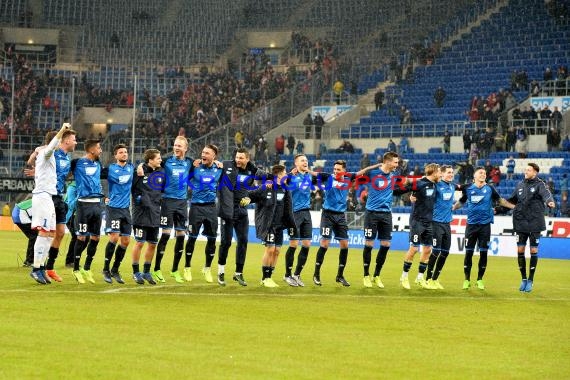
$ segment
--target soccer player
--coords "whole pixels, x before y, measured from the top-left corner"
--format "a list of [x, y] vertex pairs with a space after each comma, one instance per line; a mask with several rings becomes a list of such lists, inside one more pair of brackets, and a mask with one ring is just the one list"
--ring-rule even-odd
[[[83, 284], [86, 280], [94, 284], [95, 282], [91, 269], [91, 265], [95, 255], [99, 241], [101, 224], [102, 210], [101, 200], [104, 196], [102, 192], [101, 179], [101, 166], [99, 159], [102, 152], [99, 140], [89, 139], [85, 141], [85, 156], [75, 161], [75, 165], [72, 169], [77, 187], [77, 208], [76, 212], [77, 238], [74, 249], [75, 256], [74, 260], [73, 275], [78, 283]], [[87, 256], [85, 260], [84, 266], [80, 268], [81, 254], [87, 247]]]
[[467, 225], [465, 233], [465, 247], [464, 270], [465, 279], [463, 283], [463, 289], [467, 291], [470, 287], [470, 281], [472, 262], [475, 246], [478, 245], [480, 257], [478, 264], [477, 288], [484, 291], [485, 287], [483, 279], [487, 264], [487, 255], [491, 232], [491, 225], [494, 219], [494, 211], [493, 202], [497, 201], [501, 206], [513, 209], [514, 205], [510, 203], [500, 196], [494, 187], [486, 183], [486, 173], [485, 168], [481, 166], [476, 168], [474, 174], [474, 182], [462, 188], [462, 196], [459, 201], [454, 204], [453, 209], [457, 209], [467, 202]]
[[[161, 204], [160, 226], [162, 230], [161, 236], [157, 246], [153, 275], [154, 279], [158, 282], [165, 282], [161, 269], [161, 263], [168, 241], [169, 241], [172, 228], [174, 228], [176, 238], [174, 248], [174, 256], [181, 257], [184, 247], [185, 234], [187, 228], [188, 192], [187, 181], [192, 162], [189, 158], [185, 157], [188, 147], [188, 141], [183, 136], [177, 136], [174, 142], [172, 155], [163, 160], [161, 165], [164, 169], [165, 179], [165, 186]], [[171, 274], [175, 281], [181, 283], [184, 281], [177, 270]], [[192, 277], [186, 278], [188, 282]]]
[[33, 265], [34, 255], [34, 246], [38, 235], [38, 231], [31, 228], [32, 214], [32, 200], [31, 198], [16, 204], [12, 212], [12, 220], [24, 234], [28, 239], [26, 254], [26, 257], [22, 266], [29, 267]]
[[[218, 226], [218, 222], [215, 201], [216, 203], [217, 190], [218, 184], [223, 172], [215, 160], [218, 153], [218, 149], [215, 145], [207, 144], [203, 149], [201, 153], [201, 161], [197, 167], [193, 166], [189, 176], [190, 182], [189, 186], [192, 188], [191, 203], [188, 219], [188, 239], [185, 249], [185, 261], [184, 276], [187, 281], [191, 281], [191, 261], [195, 246], [196, 241], [201, 228], [203, 226], [202, 234], [208, 239], [205, 248], [205, 267], [201, 270], [207, 283], [213, 282], [211, 271], [211, 264], [215, 255], [215, 245]], [[178, 263], [181, 256], [176, 251], [173, 263], [172, 273], [177, 273], [178, 269]]]
[[455, 190], [461, 190], [459, 186], [453, 183], [454, 173], [453, 167], [446, 165], [442, 165], [440, 169], [441, 179], [436, 185], [436, 196], [433, 211], [432, 230], [433, 228], [433, 245], [431, 253], [429, 257], [427, 273], [428, 289], [444, 289], [439, 281], [439, 277], [446, 261], [451, 244], [451, 231], [450, 224], [452, 220], [452, 212]]
[[383, 156], [382, 161], [379, 167], [368, 172], [371, 184], [365, 208], [364, 232], [365, 244], [363, 251], [363, 264], [364, 270], [363, 285], [368, 288], [372, 287], [372, 282], [370, 278], [369, 269], [371, 261], [371, 252], [376, 238], [380, 239], [380, 248], [377, 254], [373, 280], [376, 285], [380, 288], [385, 288], [380, 276], [381, 270], [384, 264], [391, 244], [392, 228], [392, 216], [391, 209], [393, 201], [393, 195], [404, 194], [407, 190], [403, 190], [405, 183], [396, 183], [395, 172], [399, 165], [399, 155], [394, 152], [386, 152]]
[[65, 183], [71, 168], [70, 161], [68, 154], [74, 151], [77, 144], [76, 137], [76, 132], [70, 129], [63, 133], [58, 149], [54, 153], [56, 161], [57, 185], [58, 194], [52, 198], [56, 212], [56, 233], [51, 245], [49, 252], [49, 256], [46, 265], [46, 274], [52, 279], [58, 282], [62, 282], [62, 278], [58, 275], [54, 269], [54, 265], [59, 253], [59, 248], [65, 232], [66, 223], [67, 205], [63, 199], [66, 189]]
[[427, 283], [423, 277], [428, 265], [428, 261], [431, 253], [431, 247], [433, 242], [432, 227], [433, 212], [436, 195], [436, 185], [440, 178], [439, 165], [434, 163], [430, 163], [424, 167], [425, 176], [420, 179], [414, 186], [413, 193], [415, 200], [412, 211], [410, 215], [409, 249], [405, 256], [403, 266], [403, 271], [400, 280], [401, 286], [405, 289], [410, 289], [408, 274], [413, 262], [413, 258], [422, 245], [418, 274], [415, 283], [424, 288], [428, 288]]
[[[123, 284], [124, 282], [119, 273], [119, 268], [128, 246], [130, 242], [130, 237], [132, 230], [130, 207], [130, 190], [132, 185], [134, 170], [134, 166], [128, 160], [128, 153], [126, 145], [122, 144], [118, 144], [113, 148], [113, 152], [116, 162], [109, 165], [107, 177], [109, 193], [109, 200], [107, 206], [106, 225], [106, 229], [109, 236], [109, 240], [105, 249], [105, 256], [104, 265], [102, 273], [105, 282], [112, 283], [113, 279], [117, 282]], [[110, 265], [113, 256], [116, 257], [111, 270]]]
[[[160, 171], [162, 159], [159, 151], [155, 149], [149, 149], [144, 152], [144, 163], [141, 168], [143, 172], [143, 176], [135, 176], [132, 185], [133, 211], [133, 220], [135, 243], [132, 253], [133, 278], [137, 284], [144, 284], [145, 279], [150, 284], [154, 285], [157, 283], [150, 272], [151, 265], [157, 243], [160, 224], [160, 218], [161, 212], [160, 207], [165, 178], [164, 173]], [[143, 273], [140, 272], [139, 264], [141, 252], [146, 241], [147, 245], [144, 257]]]
[[311, 174], [320, 176], [321, 182], [327, 182], [324, 193], [324, 201], [322, 209], [320, 226], [321, 232], [320, 246], [317, 252], [313, 281], [315, 285], [321, 286], [320, 271], [326, 253], [328, 249], [333, 232], [334, 238], [339, 241], [340, 248], [338, 269], [337, 271], [336, 282], [346, 287], [351, 286], [344, 277], [344, 271], [347, 262], [348, 248], [348, 226], [345, 214], [347, 207], [347, 198], [353, 179], [378, 166], [376, 165], [367, 167], [356, 173], [346, 173], [346, 161], [342, 160], [336, 160], [333, 166], [333, 174], [321, 173], [311, 173]]
[[57, 187], [57, 165], [54, 153], [58, 146], [65, 132], [71, 129], [69, 123], [64, 123], [60, 130], [55, 135], [53, 131], [47, 134], [52, 137], [48, 145], [37, 150], [35, 165], [35, 186], [32, 192], [32, 209], [34, 210], [31, 223], [31, 228], [39, 231], [34, 246], [34, 253], [33, 268], [30, 276], [37, 282], [41, 284], [47, 284], [51, 283], [48, 275], [44, 273], [44, 263], [48, 256], [50, 247], [55, 235], [56, 227], [56, 211], [52, 197], [58, 194]]
[[[513, 212], [513, 227], [518, 237], [517, 248], [518, 264], [522, 279], [519, 290], [523, 292], [531, 292], [533, 287], [534, 276], [538, 260], [538, 250], [540, 234], [546, 229], [544, 214], [544, 204], [551, 208], [556, 206], [552, 195], [545, 184], [538, 176], [540, 168], [536, 163], [529, 163], [525, 170], [524, 179], [518, 184], [508, 201], [516, 205]], [[527, 240], [529, 241], [530, 251], [530, 261], [528, 277], [527, 278], [525, 251]]]
[[232, 279], [242, 286], [248, 286], [243, 276], [243, 271], [248, 241], [249, 222], [247, 208], [240, 206], [240, 200], [247, 196], [248, 192], [252, 187], [255, 178], [265, 174], [256, 168], [250, 161], [250, 152], [245, 148], [237, 148], [234, 160], [223, 161], [223, 175], [218, 193], [218, 215], [221, 219], [221, 239], [218, 257], [218, 282], [221, 286], [225, 286], [224, 270], [234, 231], [237, 239], [235, 273]]
[[[293, 203], [293, 211], [296, 227], [294, 234], [291, 238], [285, 258], [286, 266], [286, 271], [284, 279], [290, 286], [296, 287], [299, 286], [303, 288], [304, 284], [300, 277], [303, 268], [307, 260], [312, 236], [312, 221], [310, 213], [310, 204], [313, 179], [309, 171], [308, 162], [307, 157], [303, 154], [297, 154], [294, 159], [295, 168], [289, 179]], [[292, 274], [292, 270], [294, 262], [294, 255], [300, 239], [302, 246], [299, 253], [294, 273]]]
[[262, 185], [256, 190], [248, 192], [248, 197], [243, 198], [240, 202], [243, 208], [251, 202], [256, 203], [255, 214], [255, 219], [256, 237], [262, 241], [265, 246], [265, 251], [262, 260], [262, 277], [261, 284], [265, 287], [272, 288], [279, 287], [271, 277], [275, 268], [283, 241], [283, 230], [288, 228], [290, 236], [294, 232], [295, 224], [293, 213], [291, 192], [285, 183], [286, 175], [285, 167], [282, 165], [274, 165], [271, 170], [273, 176], [273, 180], [271, 186]]
[[[54, 268], [55, 261], [58, 256], [60, 244], [62, 239], [65, 234], [65, 224], [66, 220], [67, 206], [63, 199], [65, 191], [65, 184], [70, 168], [70, 160], [67, 153], [74, 152], [76, 145], [76, 132], [68, 128], [62, 135], [58, 148], [54, 152], [56, 166], [57, 186], [57, 194], [52, 197], [56, 214], [56, 232], [51, 244], [46, 265], [46, 274], [52, 279], [58, 282], [63, 280], [57, 273]], [[33, 152], [27, 164], [32, 165], [37, 153]]]

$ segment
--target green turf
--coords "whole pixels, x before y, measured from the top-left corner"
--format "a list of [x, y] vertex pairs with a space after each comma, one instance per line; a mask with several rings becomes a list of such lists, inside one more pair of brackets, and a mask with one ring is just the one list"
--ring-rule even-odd
[[[193, 263], [194, 282], [176, 285], [169, 277], [163, 286], [137, 285], [130, 278], [130, 247], [121, 269], [127, 285], [105, 284], [100, 274], [105, 241], [101, 242], [93, 267], [98, 284], [76, 285], [69, 269], [62, 268], [63, 258], [58, 259], [56, 267], [65, 280], [62, 284], [36, 285], [28, 275], [29, 269], [17, 267], [16, 256], [24, 251], [25, 239], [22, 234], [1, 232], [0, 281], [0, 332], [0, 379], [48, 378], [59, 379], [201, 378], [344, 379], [413, 378], [502, 379], [540, 378], [553, 379], [570, 377], [570, 286], [568, 282], [570, 261], [540, 259], [533, 293], [518, 293], [519, 275], [515, 258], [490, 258], [486, 278], [487, 291], [462, 291], [462, 256], [451, 255], [440, 279], [446, 289], [442, 291], [402, 290], [398, 284], [403, 256], [401, 252], [390, 252], [382, 277], [387, 289], [363, 289], [361, 250], [350, 250], [346, 277], [353, 285], [349, 288], [340, 288], [334, 282], [339, 249], [329, 249], [322, 273], [323, 288], [314, 286], [311, 280], [316, 249], [312, 248], [304, 275], [306, 288], [290, 288], [282, 281], [283, 261], [281, 257], [274, 277], [281, 286], [274, 290], [259, 287], [261, 246], [250, 243], [245, 274], [250, 286], [242, 288], [232, 281], [234, 250], [232, 246], [226, 268], [228, 287], [205, 283], [200, 273], [203, 260], [203, 244], [198, 243]], [[165, 274], [170, 269], [173, 242], [168, 245], [163, 267]], [[410, 273], [415, 276], [416, 264]]]

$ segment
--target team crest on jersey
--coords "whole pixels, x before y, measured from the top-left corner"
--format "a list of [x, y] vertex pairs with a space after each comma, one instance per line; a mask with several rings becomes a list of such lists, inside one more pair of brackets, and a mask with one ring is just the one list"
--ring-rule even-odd
[[530, 192], [533, 193], [535, 192], [535, 188], [533, 186], [531, 189], [530, 187]]

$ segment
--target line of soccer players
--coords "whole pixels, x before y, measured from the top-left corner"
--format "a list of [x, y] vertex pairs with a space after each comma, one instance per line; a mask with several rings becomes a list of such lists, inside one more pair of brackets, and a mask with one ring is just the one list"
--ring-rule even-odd
[[[278, 287], [272, 276], [283, 241], [283, 230], [289, 231], [290, 241], [285, 257], [285, 282], [292, 287], [305, 287], [301, 274], [307, 261], [312, 233], [310, 199], [312, 187], [326, 182], [320, 228], [321, 236], [312, 282], [321, 287], [321, 269], [332, 236], [341, 243], [336, 281], [343, 286], [351, 286], [344, 276], [348, 253], [348, 224], [345, 216], [348, 192], [351, 186], [360, 184], [358, 179], [365, 175], [371, 181], [364, 218], [363, 287], [384, 287], [380, 274], [392, 241], [392, 198], [409, 191], [414, 205], [410, 218], [410, 247], [405, 257], [400, 282], [403, 289], [410, 289], [409, 274], [415, 253], [422, 249], [416, 284], [427, 289], [444, 289], [438, 280], [450, 250], [452, 210], [467, 204], [467, 223], [463, 289], [469, 289], [473, 254], [477, 244], [480, 255], [476, 285], [482, 290], [495, 203], [514, 210], [513, 222], [518, 236], [518, 261], [522, 279], [520, 291], [531, 292], [538, 255], [539, 234], [544, 228], [544, 204], [554, 208], [554, 199], [538, 176], [538, 165], [529, 164], [524, 179], [507, 202], [486, 181], [485, 168], [476, 168], [473, 184], [459, 186], [453, 183], [453, 167], [430, 164], [425, 167], [425, 176], [417, 181], [406, 181], [397, 173], [400, 157], [394, 152], [385, 153], [381, 162], [355, 173], [347, 173], [345, 160], [334, 161], [333, 173], [310, 172], [307, 157], [301, 154], [294, 158], [294, 167], [288, 175], [284, 166], [276, 164], [268, 174], [251, 164], [247, 149], [238, 149], [233, 160], [217, 162], [218, 148], [210, 144], [203, 148], [200, 159], [192, 160], [186, 157], [188, 141], [180, 136], [175, 139], [172, 154], [163, 159], [158, 150], [150, 149], [144, 153], [144, 162], [136, 168], [128, 160], [127, 146], [120, 144], [113, 149], [115, 161], [105, 169], [100, 165], [101, 146], [97, 140], [86, 140], [84, 157], [70, 161], [67, 154], [75, 149], [75, 132], [65, 123], [60, 131], [47, 136], [45, 145], [37, 149], [29, 163], [35, 166], [35, 186], [32, 197], [32, 228], [39, 231], [34, 246], [32, 277], [41, 285], [62, 280], [53, 267], [65, 229], [67, 207], [62, 198], [69, 172], [73, 174], [76, 187], [75, 227], [77, 239], [74, 245], [73, 275], [78, 283], [95, 282], [91, 265], [98, 247], [104, 199], [107, 211], [106, 230], [109, 235], [102, 274], [105, 282], [124, 283], [119, 271], [133, 232], [135, 240], [132, 256], [133, 279], [137, 284], [166, 282], [161, 267], [167, 244], [174, 230], [174, 254], [170, 276], [179, 283], [192, 281], [191, 262], [199, 232], [206, 236], [205, 264], [201, 271], [207, 282], [213, 282], [211, 267], [215, 254], [215, 245], [219, 216], [222, 222], [218, 261], [217, 283], [225, 287], [225, 266], [234, 231], [237, 239], [235, 272], [232, 279], [242, 286], [247, 286], [243, 273], [248, 241], [248, 204], [255, 203], [255, 235], [266, 245], [262, 262], [262, 286]], [[524, 252], [527, 239], [531, 248], [530, 272], [527, 279]], [[374, 273], [370, 276], [373, 245], [377, 238], [381, 243], [376, 255]], [[108, 198], [103, 193], [100, 179], [108, 179]], [[145, 242], [144, 265], [141, 273], [139, 261]], [[251, 190], [256, 178], [264, 178], [255, 191]], [[295, 253], [300, 239], [301, 247], [294, 267]], [[182, 274], [178, 266], [183, 255], [185, 259]], [[460, 189], [462, 197], [456, 202], [453, 195]], [[88, 252], [82, 267], [81, 257], [84, 250]]]

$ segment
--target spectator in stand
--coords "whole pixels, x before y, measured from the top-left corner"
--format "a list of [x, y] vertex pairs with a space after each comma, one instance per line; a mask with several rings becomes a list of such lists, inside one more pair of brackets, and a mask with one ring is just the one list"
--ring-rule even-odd
[[487, 102], [488, 111], [495, 112], [497, 111], [498, 101], [496, 94], [497, 93], [492, 93], [488, 96], [486, 104]]
[[474, 105], [468, 113], [469, 120], [473, 126], [476, 126], [478, 120], [479, 121], [480, 120], [480, 116], [478, 108], [475, 106]]
[[408, 153], [409, 147], [409, 141], [406, 135], [402, 135], [399, 145], [399, 152], [400, 154], [404, 154]]
[[516, 140], [516, 136], [514, 127], [509, 127], [505, 138], [506, 150], [508, 152], [514, 152], [515, 148]]
[[306, 139], [310, 139], [312, 136], [312, 131], [314, 123], [313, 119], [310, 113], [309, 112], [303, 121], [303, 125], [305, 126], [305, 137]]
[[505, 110], [509, 110], [515, 106], [518, 103], [516, 98], [514, 96], [511, 91], [507, 91], [505, 98], [504, 103], [505, 104], [503, 109]]
[[255, 146], [255, 161], [258, 162], [265, 167], [267, 166], [268, 160], [268, 153], [267, 151], [268, 145], [263, 136], [260, 136]]
[[304, 143], [300, 140], [299, 139], [296, 146], [297, 154], [304, 154]]
[[543, 79], [545, 82], [548, 81], [553, 80], [553, 73], [550, 67], [546, 67], [546, 68], [543, 74]]
[[317, 139], [321, 139], [322, 131], [323, 127], [325, 124], [325, 122], [323, 118], [318, 111], [315, 116], [313, 121], [315, 128], [315, 138]]
[[411, 111], [404, 106], [401, 107], [400, 124], [406, 126], [407, 126], [411, 125], [412, 121], [412, 116]]
[[374, 96], [375, 109], [377, 111], [383, 107], [384, 98], [384, 94], [382, 90], [378, 89]]
[[537, 120], [538, 116], [532, 105], [530, 105], [521, 113], [522, 119], [527, 120], [526, 124], [529, 125], [534, 125], [534, 121]]
[[495, 187], [499, 186], [500, 182], [501, 175], [500, 168], [497, 166], [493, 166], [493, 167], [490, 172], [490, 179], [492, 183], [493, 183]]
[[440, 108], [443, 107], [445, 101], [446, 95], [446, 93], [442, 86], [439, 86], [436, 90], [434, 94], [434, 99], [436, 106]]
[[549, 122], [552, 112], [549, 108], [548, 105], [545, 105], [542, 110], [541, 109], [539, 113], [540, 119], [540, 126], [544, 128], [541, 128], [541, 133], [544, 133], [546, 127], [548, 127]]
[[488, 157], [492, 147], [494, 144], [495, 136], [495, 132], [491, 127], [487, 127], [481, 138], [480, 148], [481, 158], [486, 158]]
[[357, 209], [359, 209], [358, 199], [356, 197], [356, 193], [353, 187], [352, 186], [349, 190], [347, 197], [347, 211], [357, 211]]
[[350, 153], [350, 154], [354, 153], [354, 148], [352, 144], [347, 140], [343, 140], [343, 142], [337, 150], [338, 153]]
[[333, 91], [336, 103], [338, 104], [336, 105], [340, 105], [341, 101], [341, 98], [344, 91], [344, 87], [345, 87], [342, 81], [339, 80], [341, 79], [337, 79], [334, 84], [333, 87]]
[[506, 164], [507, 169], [506, 178], [508, 180], [512, 180], [514, 175], [514, 171], [516, 164], [516, 163], [513, 156], [511, 155], [508, 160]]
[[495, 152], [501, 152], [505, 150], [505, 145], [506, 137], [499, 132], [496, 132], [494, 140]]
[[280, 135], [275, 138], [274, 147], [275, 145], [275, 150], [277, 155], [281, 155], [284, 154], [285, 144], [285, 139], [284, 135]]
[[561, 112], [559, 110], [557, 106], [555, 106], [553, 111], [550, 116], [551, 124], [551, 126], [557, 129], [561, 126], [563, 120], [563, 116]]
[[443, 149], [444, 153], [450, 153], [450, 146], [451, 140], [450, 142], [451, 136], [448, 130], [444, 132], [443, 140], [441, 141], [443, 144]]
[[371, 165], [370, 159], [367, 153], [364, 153], [361, 159], [360, 164], [360, 168], [363, 169]]
[[519, 126], [516, 131], [516, 136], [517, 140], [515, 144], [515, 150], [518, 154], [518, 158], [526, 158], [528, 150], [528, 143], [527, 134], [525, 130], [522, 126]]
[[479, 157], [479, 150], [478, 146], [476, 142], [472, 142], [469, 154], [469, 158], [472, 165], [475, 165]]
[[49, 94], [45, 96], [42, 102], [43, 108], [45, 110], [50, 110], [52, 106], [51, 102], [51, 98], [50, 98]]
[[290, 134], [287, 139], [287, 147], [289, 151], [289, 155], [291, 155], [293, 154], [296, 143], [295, 138], [293, 135], [294, 134]]
[[548, 152], [559, 151], [559, 147], [561, 142], [561, 137], [557, 129], [552, 127], [551, 127], [547, 133], [546, 140], [547, 146], [547, 150]]
[[540, 83], [536, 80], [532, 80], [530, 84], [530, 92], [531, 96], [535, 97], [540, 95], [541, 89]]
[[463, 147], [464, 153], [469, 154], [472, 141], [471, 135], [469, 130], [465, 129], [464, 133], [462, 137], [463, 141]]
[[391, 139], [390, 138], [387, 148], [387, 150], [393, 152], [397, 152], [397, 148], [395, 142]]
[[243, 147], [244, 139], [244, 135], [242, 131], [243, 130], [239, 130], [235, 133], [234, 137], [235, 145], [237, 148], [241, 148]]

